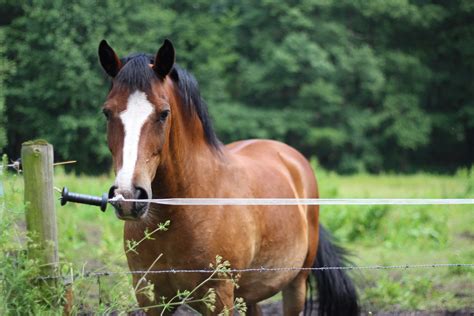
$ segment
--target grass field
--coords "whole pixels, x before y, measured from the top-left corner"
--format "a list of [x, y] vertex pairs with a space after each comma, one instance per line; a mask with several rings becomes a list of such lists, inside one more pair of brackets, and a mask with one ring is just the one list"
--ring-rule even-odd
[[[321, 220], [334, 234], [342, 244], [353, 253], [352, 261], [359, 266], [446, 263], [474, 263], [474, 210], [471, 206], [325, 206], [321, 209]], [[362, 303], [366, 311], [399, 310], [454, 310], [465, 309], [474, 310], [474, 268], [430, 268], [426, 269], [390, 270], [361, 270], [353, 273], [359, 288]], [[60, 257], [64, 273], [80, 274], [84, 271], [127, 271], [122, 238], [123, 222], [117, 220], [110, 207], [104, 214], [96, 207], [72, 204], [61, 207], [58, 202], [57, 209]], [[375, 175], [362, 174], [351, 176], [343, 176], [323, 171], [317, 171], [321, 198], [474, 198], [474, 176], [463, 170], [452, 176], [426, 174], [404, 175]], [[20, 270], [34, 271], [34, 264], [18, 257], [24, 247], [23, 226], [22, 176], [3, 176], [4, 196], [0, 201], [0, 249], [4, 255], [0, 262], [0, 273], [5, 281], [0, 283], [0, 314], [17, 314], [24, 304], [41, 305], [41, 293], [33, 292], [28, 274], [21, 275]], [[75, 309], [103, 312], [113, 309], [129, 309], [134, 303], [130, 279], [126, 274], [100, 278], [100, 287], [95, 277], [74, 281]], [[106, 191], [112, 182], [112, 176], [92, 177], [67, 175], [60, 169], [55, 169], [55, 187], [68, 186], [71, 191], [97, 195]], [[15, 261], [10, 260], [12, 251], [17, 253]]]
[[[390, 206], [354, 207], [344, 206], [340, 207], [323, 208], [322, 219], [354, 255], [354, 262], [361, 266], [377, 264], [382, 265], [423, 264], [436, 263], [474, 263], [474, 210], [472, 206]], [[362, 301], [367, 310], [453, 310], [465, 308], [474, 308], [474, 269], [447, 268], [435, 269], [431, 268], [420, 270], [376, 270], [364, 271], [357, 276], [362, 295]], [[343, 177], [332, 174], [323, 174], [320, 178], [322, 196], [329, 197], [388, 198], [465, 198], [474, 196], [474, 179], [465, 172], [460, 172], [455, 176], [445, 176], [422, 174], [408, 176], [394, 175], [383, 175], [379, 176], [363, 175]]]

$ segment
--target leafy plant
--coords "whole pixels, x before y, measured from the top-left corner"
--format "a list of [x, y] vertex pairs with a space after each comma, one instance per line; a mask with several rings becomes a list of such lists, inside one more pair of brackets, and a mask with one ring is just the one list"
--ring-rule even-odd
[[[63, 285], [52, 280], [38, 278], [42, 272], [41, 267], [35, 259], [30, 257], [25, 247], [25, 242], [29, 238], [21, 227], [24, 216], [23, 203], [18, 201], [17, 174], [10, 175], [5, 167], [7, 160], [4, 156], [3, 162], [0, 166], [0, 183], [4, 189], [0, 197], [0, 315], [31, 315], [44, 313], [53, 310], [60, 310], [64, 291]], [[31, 243], [29, 247], [35, 247]]]

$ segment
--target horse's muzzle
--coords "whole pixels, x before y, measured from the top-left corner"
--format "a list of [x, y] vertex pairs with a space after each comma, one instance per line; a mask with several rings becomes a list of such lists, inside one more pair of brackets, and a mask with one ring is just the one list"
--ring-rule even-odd
[[[113, 206], [117, 217], [122, 220], [131, 220], [133, 221], [140, 220], [142, 216], [146, 213], [149, 203], [145, 202], [126, 201], [118, 200], [110, 202]], [[146, 190], [140, 187], [134, 187], [130, 190], [121, 189], [114, 185], [110, 188], [109, 193], [109, 199], [111, 199], [120, 196], [124, 199], [141, 199], [145, 200], [148, 199], [148, 194]]]

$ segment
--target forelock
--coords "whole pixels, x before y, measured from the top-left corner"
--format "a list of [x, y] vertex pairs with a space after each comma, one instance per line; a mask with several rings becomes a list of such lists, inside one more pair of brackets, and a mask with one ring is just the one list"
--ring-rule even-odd
[[135, 90], [148, 91], [151, 90], [152, 82], [158, 79], [156, 75], [150, 66], [154, 62], [152, 55], [142, 54], [134, 54], [124, 58], [121, 60], [124, 65], [115, 78], [114, 83], [128, 87], [131, 91]]

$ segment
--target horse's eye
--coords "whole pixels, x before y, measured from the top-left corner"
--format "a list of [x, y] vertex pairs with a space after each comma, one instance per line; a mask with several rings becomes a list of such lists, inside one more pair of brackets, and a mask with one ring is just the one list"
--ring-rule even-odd
[[166, 120], [170, 113], [170, 110], [165, 110], [161, 112], [159, 118], [160, 121], [163, 122]]
[[102, 111], [107, 120], [109, 120], [111, 116], [111, 111], [109, 109], [105, 109], [105, 107]]

